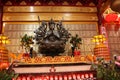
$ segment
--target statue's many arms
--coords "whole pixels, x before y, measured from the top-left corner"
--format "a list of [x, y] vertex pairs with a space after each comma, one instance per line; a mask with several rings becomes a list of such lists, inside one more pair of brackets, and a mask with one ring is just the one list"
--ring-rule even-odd
[[52, 18], [48, 23], [44, 21], [42, 21], [42, 22], [38, 29], [37, 29], [33, 32], [37, 35], [35, 35], [35, 39], [37, 43], [39, 46], [39, 53], [45, 54], [47, 56], [55, 56], [60, 54], [58, 53], [62, 53], [66, 50], [64, 50], [66, 43], [68, 40], [70, 36], [70, 32], [69, 34], [68, 31], [63, 27], [62, 22], [63, 21], [60, 21], [57, 23], [54, 22]]

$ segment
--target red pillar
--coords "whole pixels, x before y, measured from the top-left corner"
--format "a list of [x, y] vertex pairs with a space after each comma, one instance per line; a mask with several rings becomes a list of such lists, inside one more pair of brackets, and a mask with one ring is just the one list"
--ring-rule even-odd
[[2, 32], [2, 27], [3, 23], [2, 19], [3, 15], [3, 6], [0, 6], [0, 35]]

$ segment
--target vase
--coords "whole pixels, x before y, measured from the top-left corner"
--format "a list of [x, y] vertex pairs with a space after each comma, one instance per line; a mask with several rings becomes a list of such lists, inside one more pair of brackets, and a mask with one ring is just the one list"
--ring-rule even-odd
[[71, 47], [72, 51], [72, 56], [74, 53], [75, 47]]

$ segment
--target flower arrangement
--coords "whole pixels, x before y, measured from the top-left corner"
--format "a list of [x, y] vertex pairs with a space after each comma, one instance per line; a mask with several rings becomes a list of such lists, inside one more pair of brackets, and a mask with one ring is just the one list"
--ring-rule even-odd
[[25, 48], [26, 52], [28, 52], [26, 51], [30, 49], [30, 45], [33, 44], [34, 44], [33, 39], [33, 37], [32, 36], [28, 36], [26, 33], [22, 38], [21, 36], [21, 40], [20, 40], [22, 48]]
[[14, 78], [16, 80], [16, 78], [17, 78], [19, 74], [15, 74], [12, 70], [12, 72], [7, 71], [9, 70], [3, 69], [5, 70], [0, 70], [0, 80], [12, 80]]
[[74, 49], [78, 47], [79, 44], [82, 44], [81, 40], [82, 42], [82, 40], [77, 34], [76, 35], [71, 37], [70, 42], [72, 47], [70, 48], [72, 48], [72, 52], [74, 52]]
[[98, 80], [120, 80], [120, 74], [118, 70], [116, 68], [115, 61], [106, 62], [103, 58], [98, 58], [97, 62], [98, 60], [97, 64], [93, 64], [92, 67], [94, 69], [97, 71], [97, 76]]
[[70, 42], [74, 47], [77, 47], [77, 44], [81, 44], [82, 39], [79, 37], [78, 37], [77, 33], [76, 35], [71, 37]]

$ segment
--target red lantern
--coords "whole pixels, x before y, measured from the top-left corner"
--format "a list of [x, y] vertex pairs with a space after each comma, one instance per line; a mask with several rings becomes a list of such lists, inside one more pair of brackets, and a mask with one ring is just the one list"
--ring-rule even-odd
[[118, 17], [118, 22], [120, 25], [120, 17]]
[[109, 13], [111, 14], [107, 14], [105, 18], [105, 21], [109, 22], [113, 22], [117, 20], [118, 16], [118, 15], [114, 13]]

